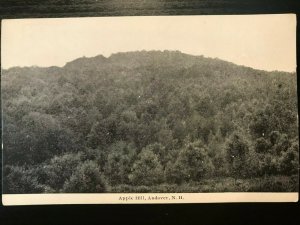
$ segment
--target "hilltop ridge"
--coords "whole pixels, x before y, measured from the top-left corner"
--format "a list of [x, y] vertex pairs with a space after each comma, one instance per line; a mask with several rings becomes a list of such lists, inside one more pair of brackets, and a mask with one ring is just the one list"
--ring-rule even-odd
[[233, 64], [222, 60], [190, 55], [174, 51], [140, 51], [114, 54], [107, 58], [101, 55], [89, 58], [85, 57], [79, 58], [68, 63], [63, 67], [37, 68], [39, 67], [17, 68], [2, 71], [3, 134], [4, 176], [3, 189], [4, 193], [28, 193], [137, 192], [226, 192], [242, 191], [277, 192], [284, 191], [295, 192], [298, 187], [297, 181], [299, 148], [296, 76], [292, 73], [276, 72], [267, 72]]
[[206, 68], [209, 67], [217, 69], [227, 69], [239, 71], [244, 70], [253, 73], [262, 73], [266, 74], [268, 73], [295, 74], [294, 72], [274, 71], [266, 71], [249, 67], [250, 66], [239, 65], [222, 59], [216, 58], [206, 57], [202, 55], [193, 55], [181, 52], [177, 50], [152, 50], [150, 51], [143, 50], [139, 51], [134, 51], [113, 53], [108, 58], [100, 54], [92, 57], [85, 57], [85, 56], [77, 58], [68, 62], [64, 66], [58, 67], [60, 66], [41, 67], [37, 66], [23, 67], [14, 67], [7, 69], [2, 69], [5, 71], [18, 71], [23, 70], [27, 71], [32, 70], [47, 70], [52, 71], [57, 70], [78, 70], [82, 71], [87, 70], [96, 70], [105, 67], [110, 67], [115, 66], [119, 67], [134, 68], [143, 66], [166, 67], [170, 66], [186, 68], [194, 66], [202, 67]]

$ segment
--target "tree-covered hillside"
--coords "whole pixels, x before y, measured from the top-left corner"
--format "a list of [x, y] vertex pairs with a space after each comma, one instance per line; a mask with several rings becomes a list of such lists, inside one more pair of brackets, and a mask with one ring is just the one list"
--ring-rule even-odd
[[222, 60], [189, 55], [176, 51], [142, 51], [112, 54], [108, 59], [100, 55], [92, 58], [80, 58], [68, 63], [62, 68], [57, 67], [41, 68], [36, 67], [14, 68], [2, 71], [3, 136], [4, 152], [4, 193], [75, 192], [207, 192], [230, 191], [295, 191], [298, 187], [297, 179], [298, 157], [298, 128], [296, 74], [281, 72], [267, 72], [236, 65]]

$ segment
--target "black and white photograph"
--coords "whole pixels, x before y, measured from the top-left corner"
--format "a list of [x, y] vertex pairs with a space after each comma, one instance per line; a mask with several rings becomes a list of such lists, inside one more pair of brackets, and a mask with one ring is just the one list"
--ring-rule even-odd
[[[289, 194], [286, 201], [298, 201], [299, 144], [296, 60], [296, 16], [292, 14], [267, 15], [179, 16], [155, 16], [19, 19], [7, 19], [2, 21], [1, 33], [1, 79], [3, 172], [2, 187], [4, 204], [10, 205], [27, 196], [27, 205], [32, 200], [48, 196], [56, 203], [60, 201], [58, 196], [82, 194], [80, 202], [85, 204], [86, 194], [106, 203], [201, 202], [200, 195], [207, 201], [214, 201], [212, 194], [237, 194], [241, 196], [276, 193], [282, 196]], [[232, 202], [229, 195], [223, 198], [216, 197], [215, 201]], [[259, 195], [257, 201], [265, 201]], [[62, 197], [61, 204], [66, 203]]]

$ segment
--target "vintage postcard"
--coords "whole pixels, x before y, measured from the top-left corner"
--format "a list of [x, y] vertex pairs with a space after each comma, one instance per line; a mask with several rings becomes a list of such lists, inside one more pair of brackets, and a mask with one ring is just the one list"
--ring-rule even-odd
[[2, 197], [4, 205], [73, 204], [185, 203], [222, 202], [298, 202], [299, 142], [296, 61], [296, 16], [292, 14], [269, 15], [179, 16], [117, 17], [31, 19], [4, 19], [1, 24], [1, 91], [3, 132], [3, 190]]

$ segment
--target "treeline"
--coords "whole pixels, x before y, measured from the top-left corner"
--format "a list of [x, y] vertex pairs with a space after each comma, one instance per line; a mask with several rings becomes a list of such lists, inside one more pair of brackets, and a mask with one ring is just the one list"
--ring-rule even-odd
[[[297, 177], [299, 156], [296, 75], [292, 73], [259, 71], [220, 60], [188, 55], [179, 52], [141, 51], [142, 52], [119, 53], [107, 58], [100, 55], [93, 58], [81, 58], [67, 64], [62, 68], [55, 67], [45, 68], [32, 67], [3, 70], [2, 79], [4, 166], [4, 193], [74, 192], [127, 192], [134, 191], [141, 192], [162, 191], [182, 192], [205, 190], [194, 188], [203, 185], [206, 191], [294, 191], [298, 188]], [[232, 185], [228, 190], [227, 180], [232, 178]], [[245, 181], [242, 189], [239, 183]], [[261, 184], [267, 180], [268, 185]]]

